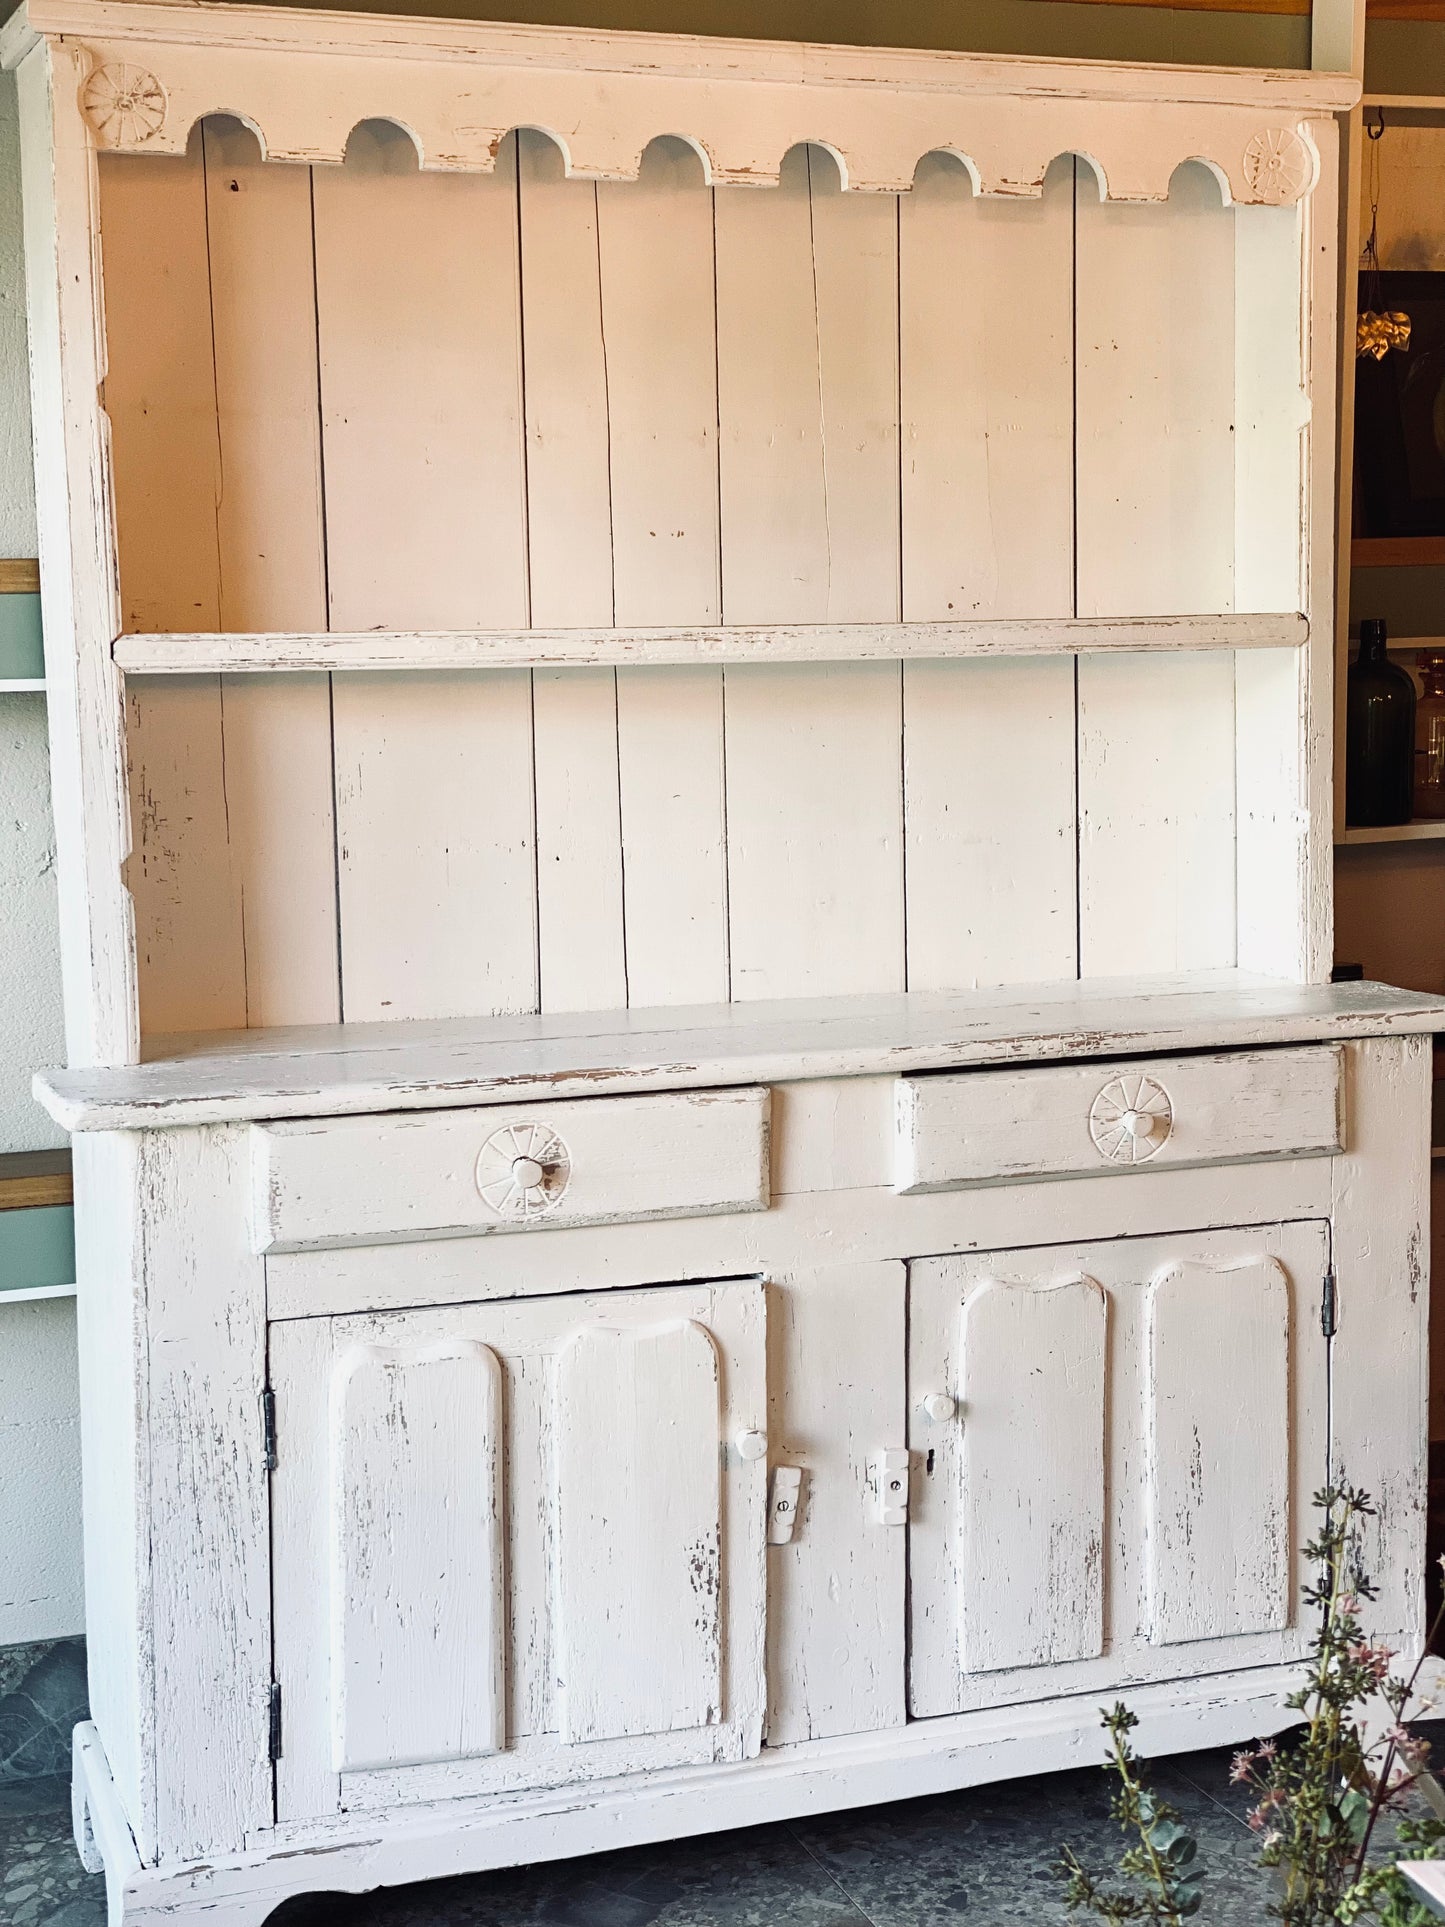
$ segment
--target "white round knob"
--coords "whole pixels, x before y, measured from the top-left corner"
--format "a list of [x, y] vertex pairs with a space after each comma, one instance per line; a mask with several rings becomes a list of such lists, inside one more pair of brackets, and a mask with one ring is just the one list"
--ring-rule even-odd
[[951, 1396], [944, 1393], [933, 1393], [924, 1396], [921, 1402], [921, 1407], [926, 1416], [934, 1422], [942, 1423], [953, 1419], [957, 1412], [957, 1401]]
[[535, 1158], [528, 1156], [520, 1156], [514, 1159], [511, 1168], [512, 1176], [517, 1186], [526, 1192], [544, 1185], [547, 1169]]
[[767, 1436], [764, 1432], [752, 1430], [739, 1433], [736, 1439], [736, 1447], [739, 1455], [744, 1461], [751, 1462], [761, 1459], [766, 1455], [768, 1448]]
[[1147, 1139], [1153, 1136], [1157, 1120], [1149, 1113], [1131, 1109], [1125, 1112], [1119, 1121], [1122, 1128], [1132, 1138], [1138, 1140]]

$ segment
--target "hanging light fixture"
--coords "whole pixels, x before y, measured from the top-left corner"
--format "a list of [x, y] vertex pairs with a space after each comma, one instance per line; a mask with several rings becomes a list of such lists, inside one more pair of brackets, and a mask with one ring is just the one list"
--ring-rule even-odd
[[1366, 276], [1365, 302], [1357, 316], [1356, 358], [1368, 357], [1380, 362], [1391, 349], [1408, 351], [1411, 335], [1411, 317], [1402, 310], [1382, 310], [1378, 242], [1378, 215], [1380, 192], [1379, 144], [1385, 131], [1384, 109], [1376, 109], [1377, 119], [1373, 125], [1367, 119], [1364, 129], [1370, 143], [1368, 156], [1371, 220], [1369, 234], [1361, 257]]

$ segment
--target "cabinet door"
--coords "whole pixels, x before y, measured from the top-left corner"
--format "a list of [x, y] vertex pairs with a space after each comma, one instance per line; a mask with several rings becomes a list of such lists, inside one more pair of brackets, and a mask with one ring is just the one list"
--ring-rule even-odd
[[[1327, 1345], [1318, 1315], [1329, 1227], [1299, 1224], [919, 1260], [910, 1267], [910, 1710], [914, 1717], [1288, 1660], [1304, 1650], [1298, 1587], [1311, 1493], [1326, 1480]], [[924, 1402], [941, 1394], [957, 1403], [952, 1417], [931, 1417]]]
[[633, 1770], [744, 1757], [758, 1750], [762, 1715], [767, 1457], [743, 1457], [738, 1436], [766, 1425], [764, 1289], [756, 1280], [282, 1322], [270, 1331], [278, 1448], [272, 1490], [277, 1681], [282, 1686], [283, 1744], [276, 1775], [280, 1819], [616, 1775]]

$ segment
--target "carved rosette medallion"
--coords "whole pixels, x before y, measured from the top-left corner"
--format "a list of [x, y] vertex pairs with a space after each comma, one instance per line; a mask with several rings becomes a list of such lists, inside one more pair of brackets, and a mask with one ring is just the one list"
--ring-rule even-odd
[[501, 1127], [485, 1140], [475, 1166], [475, 1182], [481, 1198], [500, 1219], [522, 1223], [542, 1216], [559, 1205], [569, 1186], [571, 1171], [570, 1152], [564, 1140], [551, 1127], [539, 1122], [527, 1122]]
[[137, 66], [116, 62], [95, 68], [80, 88], [80, 109], [102, 145], [114, 147], [140, 145], [154, 136], [164, 124], [168, 103], [162, 83], [153, 73]]
[[1149, 1160], [1169, 1141], [1173, 1123], [1172, 1103], [1167, 1091], [1155, 1078], [1140, 1074], [1129, 1074], [1112, 1079], [1101, 1088], [1090, 1107], [1089, 1126], [1092, 1140], [1101, 1157], [1113, 1163], [1132, 1164]]
[[1313, 171], [1309, 151], [1303, 139], [1291, 129], [1267, 128], [1255, 134], [1244, 150], [1243, 171], [1246, 182], [1255, 201], [1269, 205], [1282, 205], [1297, 200], [1309, 185]]

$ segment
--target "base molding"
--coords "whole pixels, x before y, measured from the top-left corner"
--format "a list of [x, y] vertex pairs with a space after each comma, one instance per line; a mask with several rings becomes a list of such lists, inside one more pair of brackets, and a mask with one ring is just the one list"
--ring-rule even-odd
[[[353, 1892], [558, 1859], [959, 1789], [978, 1784], [1098, 1763], [1103, 1757], [1097, 1693], [921, 1721], [888, 1732], [816, 1741], [765, 1752], [752, 1761], [677, 1770], [649, 1778], [446, 1802], [269, 1829], [252, 1837], [245, 1852], [198, 1862], [142, 1867], [94, 1725], [78, 1726], [75, 1737], [76, 1835], [84, 1857], [93, 1848], [105, 1863], [110, 1927], [169, 1927], [192, 1921], [207, 1927], [258, 1927], [291, 1896], [317, 1892]], [[1134, 1742], [1145, 1755], [1201, 1749], [1255, 1738], [1293, 1723], [1284, 1698], [1300, 1680], [1297, 1668], [1266, 1668], [1127, 1689], [1123, 1695], [1140, 1719]]]

